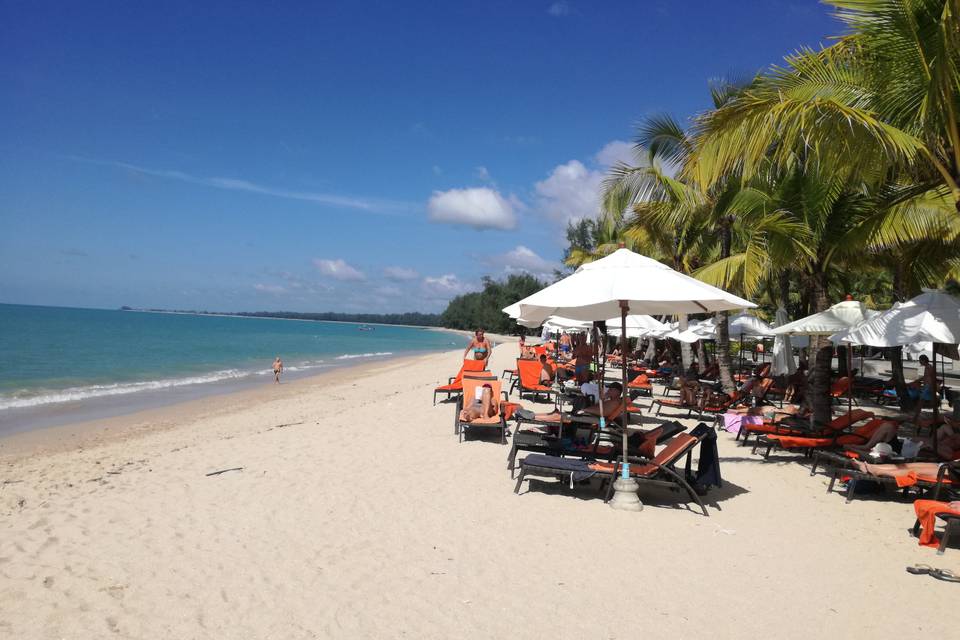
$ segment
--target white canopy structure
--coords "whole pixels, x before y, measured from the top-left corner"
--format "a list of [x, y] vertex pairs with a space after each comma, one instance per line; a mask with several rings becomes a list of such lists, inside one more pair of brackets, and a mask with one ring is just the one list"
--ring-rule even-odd
[[[667, 325], [648, 315], [640, 314], [631, 314], [626, 317], [627, 337], [632, 338], [647, 337], [645, 336], [656, 335], [667, 329]], [[607, 320], [608, 335], [618, 337], [621, 335], [621, 318], [618, 316]]]
[[550, 316], [542, 325], [552, 332], [575, 331], [589, 331], [592, 326], [592, 322], [576, 320], [560, 316]]
[[773, 328], [762, 320], [750, 314], [743, 312], [729, 319], [729, 334], [731, 338], [738, 337], [760, 338], [774, 336]]
[[715, 339], [716, 335], [716, 325], [714, 319], [710, 319], [699, 322], [691, 323], [685, 331], [676, 330], [666, 335], [665, 337], [688, 343], [693, 343], [699, 340], [708, 340]]
[[[626, 304], [627, 313], [656, 314], [701, 313], [756, 307], [753, 303], [676, 271], [658, 261], [622, 248], [606, 257], [579, 267], [575, 273], [516, 303], [519, 307], [519, 317], [526, 321], [542, 321], [551, 315], [561, 315], [578, 320], [601, 320], [622, 314], [621, 301]], [[506, 311], [515, 309], [513, 304]]]
[[887, 311], [876, 315], [852, 328], [832, 335], [831, 339], [843, 343], [881, 347], [890, 347], [924, 342], [946, 344], [957, 344], [960, 340], [960, 301], [950, 295], [937, 291], [928, 291], [904, 303], [896, 305]]
[[773, 329], [772, 334], [777, 335], [802, 336], [815, 336], [824, 335], [829, 336], [856, 326], [871, 318], [875, 313], [868, 310], [862, 302], [849, 300], [836, 304], [824, 311], [786, 324]]

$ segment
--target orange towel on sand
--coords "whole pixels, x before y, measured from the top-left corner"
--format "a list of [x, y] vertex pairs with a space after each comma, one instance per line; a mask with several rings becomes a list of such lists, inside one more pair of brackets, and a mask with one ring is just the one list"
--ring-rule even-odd
[[914, 502], [914, 508], [921, 526], [921, 532], [919, 538], [920, 546], [939, 547], [939, 540], [935, 533], [935, 522], [938, 514], [947, 514], [960, 516], [960, 512], [950, 508], [946, 502], [930, 500], [918, 500]]

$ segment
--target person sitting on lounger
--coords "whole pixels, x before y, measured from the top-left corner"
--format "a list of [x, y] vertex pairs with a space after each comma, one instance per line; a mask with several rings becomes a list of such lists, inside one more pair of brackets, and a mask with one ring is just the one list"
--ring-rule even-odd
[[786, 382], [787, 386], [784, 396], [784, 401], [793, 404], [799, 404], [803, 401], [807, 384], [807, 368], [805, 364], [801, 363], [793, 374], [787, 377]]
[[491, 384], [486, 384], [476, 388], [476, 396], [469, 406], [465, 407], [460, 413], [460, 422], [469, 422], [481, 418], [489, 418], [497, 415], [499, 410], [497, 398], [494, 397]]
[[544, 354], [539, 357], [541, 368], [539, 379], [541, 384], [549, 385], [553, 383], [556, 377], [556, 370]]
[[700, 389], [699, 378], [699, 367], [697, 363], [693, 362], [684, 374], [678, 378], [682, 405], [691, 407], [697, 405], [697, 396]]
[[[602, 412], [599, 403], [588, 406], [577, 413], [582, 415], [603, 416], [608, 418], [620, 410], [622, 403], [622, 384], [615, 382], [605, 387]], [[553, 411], [553, 412], [541, 414], [535, 414], [533, 420], [544, 422], [558, 422], [562, 419], [559, 411]]]

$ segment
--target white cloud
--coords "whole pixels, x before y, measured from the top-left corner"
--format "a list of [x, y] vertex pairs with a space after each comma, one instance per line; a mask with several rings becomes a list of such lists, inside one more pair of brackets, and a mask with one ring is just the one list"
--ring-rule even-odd
[[571, 160], [566, 163], [555, 167], [548, 178], [535, 184], [535, 189], [538, 201], [537, 207], [541, 213], [563, 225], [572, 220], [596, 216], [600, 209], [600, 190], [605, 174], [601, 171], [590, 169], [578, 160]]
[[556, 17], [560, 17], [568, 15], [571, 13], [571, 7], [569, 3], [564, 0], [560, 0], [550, 5], [547, 11], [549, 15]]
[[478, 188], [454, 189], [445, 192], [435, 191], [428, 202], [427, 207], [430, 220], [434, 222], [465, 225], [479, 230], [488, 229], [512, 229], [516, 224], [514, 208], [517, 203], [512, 199], [505, 198], [497, 191], [486, 187]]
[[436, 277], [428, 276], [423, 279], [422, 284], [424, 291], [432, 297], [449, 298], [459, 294], [464, 293], [469, 289], [468, 285], [460, 280], [455, 274], [445, 274]]
[[484, 182], [491, 182], [491, 176], [488, 169], [484, 166], [479, 166], [475, 168], [475, 173], [478, 179]]
[[396, 213], [412, 209], [411, 203], [348, 196], [326, 193], [299, 191], [271, 187], [235, 178], [195, 176], [178, 170], [161, 170], [142, 167], [128, 163], [97, 160], [73, 156], [65, 156], [70, 160], [92, 164], [120, 168], [137, 174], [184, 182], [224, 190], [245, 192], [268, 196], [309, 202], [317, 204], [367, 211], [373, 213]]
[[383, 271], [386, 278], [392, 281], [398, 282], [409, 281], [417, 279], [420, 275], [414, 269], [398, 266], [387, 266]]
[[596, 161], [603, 167], [611, 167], [620, 163], [627, 164], [632, 166], [636, 164], [636, 160], [633, 150], [634, 146], [632, 143], [620, 140], [615, 140], [606, 144], [595, 156]]
[[343, 259], [322, 259], [318, 258], [313, 261], [320, 273], [338, 280], [351, 281], [365, 280], [365, 275], [359, 270], [345, 262]]
[[526, 246], [519, 245], [511, 251], [494, 257], [492, 262], [496, 264], [502, 264], [507, 272], [524, 272], [539, 276], [551, 275], [554, 270], [560, 268], [559, 264], [545, 259]]

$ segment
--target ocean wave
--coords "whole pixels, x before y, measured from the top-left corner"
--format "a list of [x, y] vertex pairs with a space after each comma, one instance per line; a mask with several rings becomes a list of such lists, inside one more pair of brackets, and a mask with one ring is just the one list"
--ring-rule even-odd
[[248, 376], [256, 372], [228, 369], [197, 376], [124, 383], [115, 383], [75, 387], [33, 395], [18, 395], [4, 397], [0, 396], [0, 410], [31, 407], [77, 401], [93, 398], [123, 395], [153, 390], [157, 390], [236, 379]]
[[352, 354], [347, 354], [341, 355], [336, 358], [338, 360], [343, 360], [360, 358], [379, 357], [388, 356], [394, 354], [391, 352], [373, 352], [375, 353]]

